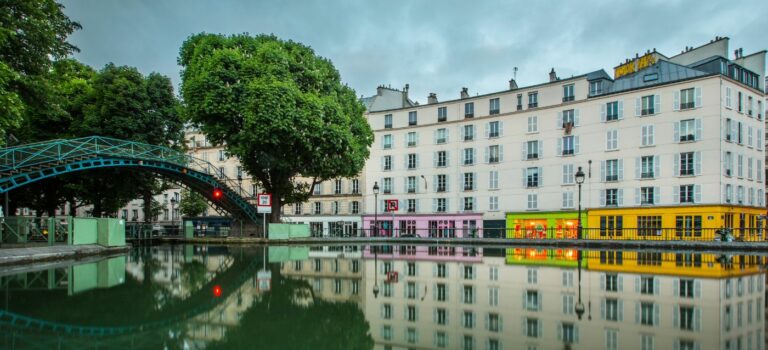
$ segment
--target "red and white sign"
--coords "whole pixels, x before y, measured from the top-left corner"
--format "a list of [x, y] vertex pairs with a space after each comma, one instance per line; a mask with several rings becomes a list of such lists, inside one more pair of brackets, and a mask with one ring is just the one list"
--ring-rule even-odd
[[257, 195], [257, 212], [260, 213], [266, 214], [271, 213], [271, 204], [272, 206], [271, 194], [262, 193]]
[[399, 208], [399, 201], [397, 200], [385, 200], [385, 210], [388, 212], [394, 212], [398, 210]]

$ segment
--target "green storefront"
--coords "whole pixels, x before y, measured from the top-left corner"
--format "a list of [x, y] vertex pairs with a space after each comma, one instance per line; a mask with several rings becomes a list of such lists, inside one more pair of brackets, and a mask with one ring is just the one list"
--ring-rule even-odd
[[[577, 238], [578, 214], [576, 211], [555, 211], [551, 212], [532, 212], [506, 213], [506, 238], [528, 238], [541, 239], [545, 238], [564, 239], [573, 239]], [[582, 224], [586, 224], [587, 215], [586, 212], [582, 212]]]

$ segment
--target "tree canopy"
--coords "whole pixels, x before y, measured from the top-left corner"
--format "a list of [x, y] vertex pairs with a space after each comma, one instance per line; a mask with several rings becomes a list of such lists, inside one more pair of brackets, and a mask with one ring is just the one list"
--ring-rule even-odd
[[[310, 47], [291, 41], [285, 41], [270, 35], [240, 35], [226, 36], [202, 33], [191, 37], [181, 46], [179, 64], [183, 67], [181, 89], [189, 117], [209, 138], [213, 143], [225, 145], [227, 152], [237, 157], [247, 172], [257, 179], [262, 188], [273, 194], [272, 222], [278, 221], [282, 204], [307, 201], [314, 184], [333, 178], [357, 176], [369, 155], [369, 148], [373, 141], [373, 134], [363, 115], [364, 109], [353, 90], [342, 83], [338, 72], [330, 61], [316, 55]], [[298, 176], [311, 179], [310, 184], [297, 180]]]

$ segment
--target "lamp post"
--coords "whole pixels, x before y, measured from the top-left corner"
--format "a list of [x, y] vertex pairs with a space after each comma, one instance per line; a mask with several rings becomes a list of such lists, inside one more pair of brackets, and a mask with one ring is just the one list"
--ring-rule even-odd
[[242, 195], [242, 180], [243, 180], [241, 172], [238, 172], [237, 176], [238, 186], [238, 192], [241, 197]]
[[582, 185], [585, 179], [585, 175], [583, 171], [581, 166], [579, 166], [577, 171], [575, 175], [575, 180], [578, 185], [578, 214], [577, 221], [578, 219], [577, 232], [577, 237], [579, 240], [582, 239], [582, 229], [581, 206], [581, 191]]
[[581, 296], [581, 271], [582, 261], [581, 250], [577, 250], [578, 272], [578, 300], [575, 306], [575, 311], [579, 320], [581, 320], [584, 313], [585, 309]]
[[177, 200], [175, 197], [175, 196], [170, 199], [171, 207], [171, 224], [174, 228], [175, 230], [175, 205], [177, 204]]
[[377, 297], [379, 293], [379, 288], [377, 282], [377, 275], [378, 271], [377, 264], [377, 246], [370, 246], [370, 248], [372, 248], [374, 252], [374, 261], [375, 261], [373, 277], [374, 275], [374, 285], [373, 290], [374, 298], [378, 298]]
[[374, 214], [374, 230], [373, 235], [368, 235], [371, 236], [377, 236], [378, 232], [377, 211], [377, 206], [378, 202], [377, 197], [379, 193], [379, 187], [377, 182], [375, 182], [373, 188], [373, 192], [375, 197], [374, 204], [374, 209], [375, 207]]

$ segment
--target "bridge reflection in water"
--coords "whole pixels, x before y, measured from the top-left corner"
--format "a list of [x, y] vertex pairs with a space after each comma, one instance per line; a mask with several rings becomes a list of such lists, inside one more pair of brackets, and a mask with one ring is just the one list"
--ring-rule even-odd
[[765, 349], [765, 256], [636, 251], [579, 251], [567, 249], [526, 249], [399, 246], [270, 247], [267, 256], [263, 247], [161, 246], [136, 248], [128, 256], [69, 266], [35, 269], [11, 274], [0, 272], [0, 348], [18, 349], [37, 348], [238, 348], [471, 349], [634, 349]]

